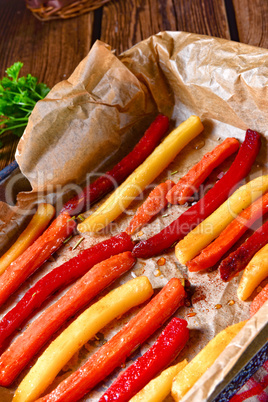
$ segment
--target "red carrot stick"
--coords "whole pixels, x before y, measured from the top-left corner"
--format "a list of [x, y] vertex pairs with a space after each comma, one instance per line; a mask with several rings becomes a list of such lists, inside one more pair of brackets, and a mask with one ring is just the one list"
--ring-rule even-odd
[[168, 179], [165, 183], [161, 183], [151, 191], [144, 203], [140, 206], [126, 229], [126, 233], [132, 234], [136, 231], [142, 227], [148, 222], [167, 205], [168, 201], [167, 202], [166, 196], [169, 191], [174, 184], [174, 182]]
[[201, 200], [182, 214], [168, 226], [154, 236], [144, 241], [140, 242], [134, 247], [133, 252], [136, 257], [149, 258], [162, 252], [170, 247], [176, 242], [182, 238], [214, 211], [234, 192], [239, 182], [248, 174], [261, 146], [261, 139], [259, 134], [251, 130], [247, 130], [245, 139], [233, 163], [228, 171]]
[[104, 175], [100, 177], [88, 186], [79, 194], [67, 202], [64, 206], [62, 210], [67, 210], [71, 215], [75, 215], [85, 210], [89, 209], [92, 204], [109, 192], [114, 189], [114, 184], [119, 185], [148, 157], [158, 144], [167, 131], [169, 126], [169, 118], [163, 115], [158, 115], [154, 121], [146, 131], [144, 135], [132, 151], [125, 157], [111, 170]]
[[253, 300], [250, 309], [250, 316], [252, 317], [262, 306], [268, 299], [268, 283], [261, 291]]
[[56, 389], [49, 394], [37, 400], [40, 402], [57, 402], [55, 401], [73, 402], [77, 401], [108, 375], [117, 367], [122, 364], [135, 348], [142, 343], [155, 331], [160, 327], [169, 316], [171, 316], [180, 305], [185, 295], [184, 289], [179, 279], [173, 278], [168, 283], [139, 313], [133, 318], [111, 339], [95, 352], [82, 367], [58, 385]]
[[221, 278], [224, 281], [229, 281], [241, 271], [245, 268], [252, 258], [268, 241], [268, 221], [263, 225], [252, 235], [237, 249], [226, 258], [222, 261], [219, 267]]
[[0, 277], [0, 305], [4, 303], [11, 294], [18, 289], [21, 284], [37, 269], [61, 246], [63, 242], [72, 232], [76, 225], [76, 223], [72, 220], [67, 212], [64, 212], [59, 215], [42, 235], [15, 260]]
[[38, 351], [62, 325], [63, 323], [96, 296], [97, 294], [134, 265], [135, 260], [130, 251], [114, 256], [96, 265], [71, 287], [70, 290], [57, 301], [49, 307], [35, 320], [30, 325], [10, 346], [0, 357], [0, 385], [5, 386], [9, 386], [24, 367]]
[[219, 236], [217, 239], [204, 249], [201, 252], [198, 256], [186, 264], [190, 272], [197, 272], [214, 266], [220, 259], [239, 239], [253, 223], [268, 211], [268, 192], [262, 197], [260, 198], [239, 214], [239, 216], [230, 223]]
[[132, 251], [133, 245], [130, 236], [124, 233], [118, 235], [97, 244], [83, 251], [77, 256], [51, 271], [37, 282], [23, 297], [12, 310], [5, 315], [0, 322], [0, 345], [2, 345], [5, 339], [15, 331], [27, 318], [33, 311], [40, 307], [43, 302], [52, 294], [85, 274], [90, 268], [104, 260], [109, 258], [114, 255], [127, 251]]
[[112, 401], [127, 402], [149, 382], [153, 378], [168, 365], [169, 365], [184, 347], [189, 338], [189, 331], [187, 327], [187, 321], [179, 318], [173, 318], [163, 331], [151, 348], [123, 372], [102, 396], [98, 402], [108, 402]]
[[200, 161], [190, 169], [186, 175], [182, 177], [176, 185], [168, 192], [167, 197], [168, 202], [172, 204], [183, 204], [197, 191], [199, 187], [216, 167], [220, 165], [225, 159], [238, 150], [239, 146], [239, 141], [234, 138], [227, 138], [220, 144], [210, 152], [206, 153]]

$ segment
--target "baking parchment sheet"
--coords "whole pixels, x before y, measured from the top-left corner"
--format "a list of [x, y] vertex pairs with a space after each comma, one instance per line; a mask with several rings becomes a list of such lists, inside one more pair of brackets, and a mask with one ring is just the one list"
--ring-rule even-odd
[[[185, 147], [171, 164], [145, 192], [132, 203], [127, 211], [100, 234], [86, 234], [83, 241], [76, 250], [71, 250], [81, 235], [74, 237], [55, 254], [54, 260], [47, 263], [37, 272], [15, 293], [1, 310], [2, 315], [15, 304], [27, 289], [48, 271], [77, 254], [82, 250], [126, 228], [127, 223], [152, 187], [168, 178], [176, 181], [207, 152], [212, 149], [226, 137], [233, 136], [243, 141], [247, 127], [259, 131], [262, 135], [262, 149], [246, 181], [262, 174], [267, 174], [268, 102], [267, 91], [268, 69], [268, 51], [225, 40], [181, 32], [162, 32], [138, 44], [117, 58], [107, 44], [98, 41], [69, 79], [56, 85], [44, 100], [37, 103], [17, 150], [16, 157], [22, 171], [32, 185], [33, 192], [20, 194], [18, 205], [11, 207], [1, 204], [2, 238], [8, 236], [11, 230], [10, 222], [18, 226], [25, 214], [21, 214], [20, 201], [26, 203], [25, 212], [32, 208], [39, 196], [57, 203], [57, 196], [87, 180], [87, 173], [96, 170], [103, 171], [105, 164], [113, 163], [134, 139], [140, 137], [147, 124], [152, 121], [157, 112], [166, 113], [171, 119], [171, 124], [176, 126], [192, 114], [199, 115], [205, 127], [205, 131]], [[187, 269], [178, 263], [172, 251], [162, 255], [165, 259], [165, 265], [158, 266], [160, 256], [146, 260], [139, 260], [132, 271], [120, 278], [113, 286], [117, 286], [134, 276], [147, 275], [155, 289], [163, 287], [171, 277], [183, 277], [189, 280], [195, 289], [191, 307], [180, 308], [176, 315], [187, 319], [190, 330], [190, 341], [177, 360], [187, 357], [189, 361], [214, 335], [227, 326], [248, 318], [250, 302], [239, 302], [236, 293], [239, 277], [226, 284], [222, 282], [217, 271], [198, 273], [188, 273]], [[87, 343], [60, 374], [53, 385], [68, 375], [84, 361], [105, 340], [110, 338], [138, 309], [134, 310], [110, 325], [96, 339]], [[138, 234], [134, 236], [135, 240], [143, 240], [156, 233], [182, 213], [188, 205], [167, 208]], [[251, 339], [263, 327], [267, 314], [260, 312], [247, 326], [247, 336], [237, 336], [243, 350], [245, 339]], [[119, 369], [84, 399], [84, 401], [97, 401], [100, 395], [120, 371]], [[206, 399], [215, 383], [215, 376], [211, 379], [207, 379], [202, 388], [202, 395], [192, 396], [186, 400], [199, 402]], [[235, 361], [239, 353], [235, 345], [228, 346], [227, 359], [230, 364]], [[147, 341], [126, 364], [145, 351], [156, 338], [160, 331]], [[25, 374], [25, 369], [11, 390], [0, 389], [1, 401], [7, 394], [7, 400]], [[226, 360], [217, 359], [216, 380], [225, 372]], [[211, 181], [228, 168], [231, 158], [212, 175]], [[64, 291], [47, 302], [46, 306], [55, 301]]]

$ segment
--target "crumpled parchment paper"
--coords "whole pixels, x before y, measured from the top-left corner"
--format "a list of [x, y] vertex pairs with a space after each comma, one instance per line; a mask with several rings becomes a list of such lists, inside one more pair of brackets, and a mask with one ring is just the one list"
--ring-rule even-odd
[[[102, 172], [107, 165], [115, 163], [142, 134], [145, 128], [153, 119], [157, 112], [166, 113], [171, 119], [171, 125], [177, 125], [192, 114], [199, 115], [205, 127], [205, 131], [189, 144], [146, 191], [144, 195], [133, 202], [128, 210], [102, 233], [85, 235], [82, 243], [75, 251], [71, 250], [81, 235], [76, 236], [56, 253], [55, 261], [47, 263], [26, 281], [1, 310], [2, 315], [21, 297], [24, 292], [44, 274], [84, 249], [125, 228], [127, 223], [151, 188], [167, 178], [172, 178], [175, 182], [206, 153], [225, 138], [231, 135], [243, 141], [247, 127], [259, 131], [262, 135], [262, 148], [247, 180], [268, 172], [267, 142], [268, 134], [268, 99], [267, 92], [268, 70], [268, 50], [216, 38], [181, 32], [162, 32], [136, 45], [117, 58], [106, 44], [96, 42], [89, 54], [79, 65], [70, 78], [56, 85], [44, 100], [37, 103], [25, 132], [18, 146], [16, 157], [22, 172], [30, 182], [34, 192], [21, 194], [18, 205], [11, 207], [1, 204], [2, 234], [3, 238], [9, 235], [12, 221], [14, 226], [24, 218], [18, 207], [22, 199], [27, 203], [26, 211], [35, 204], [39, 195], [56, 203], [59, 195], [87, 180], [87, 173], [97, 170]], [[115, 282], [114, 287], [135, 276], [147, 275], [155, 288], [160, 288], [173, 276], [187, 278], [195, 288], [191, 307], [180, 308], [176, 314], [187, 319], [191, 334], [190, 341], [178, 359], [186, 358], [190, 360], [211, 338], [226, 326], [248, 318], [250, 302], [239, 302], [236, 293], [239, 277], [226, 284], [222, 282], [217, 271], [198, 273], [188, 273], [186, 268], [178, 263], [172, 251], [163, 255], [166, 264], [158, 266], [160, 256], [146, 260], [139, 260], [133, 270]], [[241, 347], [229, 346], [223, 359], [219, 357], [211, 378], [208, 371], [201, 392], [183, 400], [193, 402], [206, 400], [225, 371], [226, 355], [231, 366], [245, 346], [245, 336], [241, 333], [239, 340]], [[188, 206], [170, 206], [133, 238], [143, 240], [162, 229], [183, 212]], [[54, 385], [82, 363], [100, 342], [89, 342], [57, 378]], [[260, 331], [267, 319], [260, 312], [247, 326], [247, 337], [251, 339]], [[109, 338], [135, 313], [131, 312], [102, 331], [104, 340]], [[95, 402], [115, 375], [120, 369], [82, 400]], [[228, 168], [232, 159], [230, 159], [212, 174], [211, 181]], [[144, 352], [156, 337], [156, 333], [131, 359]], [[12, 391], [2, 390], [0, 392], [7, 393], [9, 400]], [[14, 386], [23, 378], [24, 371]], [[10, 211], [10, 215], [6, 219], [6, 211]]]

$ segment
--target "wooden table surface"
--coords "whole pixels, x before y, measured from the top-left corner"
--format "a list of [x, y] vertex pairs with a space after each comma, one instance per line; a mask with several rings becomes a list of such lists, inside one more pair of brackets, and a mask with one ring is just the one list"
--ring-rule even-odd
[[[140, 41], [163, 30], [179, 30], [209, 35], [238, 41], [257, 46], [268, 47], [268, 2], [260, 0], [128, 0], [112, 0], [97, 10], [68, 20], [55, 20], [47, 22], [41, 22], [26, 8], [24, 0], [0, 0], [0, 52], [1, 56], [0, 77], [2, 77], [6, 68], [16, 61], [22, 61], [24, 65], [22, 72], [26, 74], [30, 73], [51, 87], [62, 79], [69, 76], [80, 61], [86, 56], [95, 40], [99, 39], [111, 45], [118, 54]], [[0, 170], [13, 161], [18, 138], [9, 134], [2, 137], [4, 145], [0, 152]]]

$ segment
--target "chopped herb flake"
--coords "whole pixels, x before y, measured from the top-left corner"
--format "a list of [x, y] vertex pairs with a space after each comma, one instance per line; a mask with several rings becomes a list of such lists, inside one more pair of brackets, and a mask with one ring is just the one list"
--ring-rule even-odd
[[63, 241], [64, 244], [68, 242], [73, 236], [72, 235], [70, 236]]
[[81, 243], [84, 239], [84, 237], [81, 237], [73, 247], [72, 250], [75, 250]]

